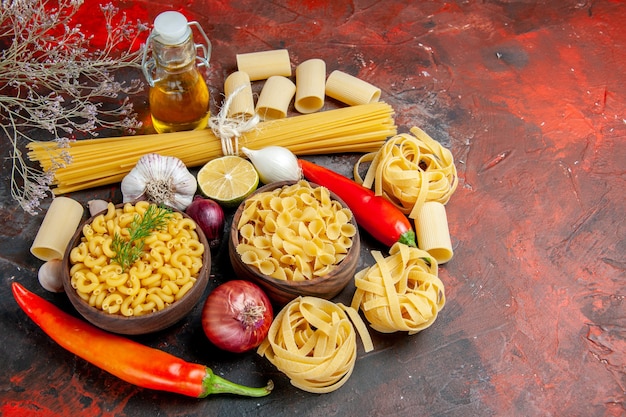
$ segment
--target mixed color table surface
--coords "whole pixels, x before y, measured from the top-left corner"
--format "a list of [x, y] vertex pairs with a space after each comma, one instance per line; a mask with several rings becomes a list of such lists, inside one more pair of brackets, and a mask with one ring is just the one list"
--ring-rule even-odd
[[[360, 346], [354, 373], [342, 388], [329, 394], [311, 394], [292, 387], [286, 377], [254, 352], [239, 355], [223, 353], [209, 343], [200, 326], [200, 304], [186, 319], [166, 331], [134, 338], [142, 343], [209, 366], [219, 375], [243, 384], [261, 386], [270, 378], [275, 382], [275, 392], [264, 398], [215, 396], [200, 400], [137, 388], [115, 378], [60, 348], [20, 311], [10, 292], [14, 280], [75, 315], [65, 295], [45, 292], [36, 281], [40, 262], [28, 251], [44, 215], [26, 215], [10, 197], [8, 146], [2, 145], [0, 269], [0, 416], [293, 416], [622, 416], [626, 414], [626, 218], [626, 82], [626, 9], [620, 1], [333, 1], [175, 1], [174, 7], [202, 25], [213, 44], [209, 81], [213, 98], [212, 112], [219, 108], [224, 78], [235, 69], [235, 53], [287, 48], [294, 64], [313, 58], [325, 59], [328, 71], [340, 69], [381, 87], [383, 100], [393, 106], [400, 133], [417, 125], [453, 152], [459, 175], [459, 187], [446, 206], [455, 255], [439, 272], [446, 287], [447, 303], [433, 326], [416, 335], [372, 333], [375, 350], [366, 354]], [[171, 1], [116, 1], [129, 17], [151, 23], [158, 13], [171, 8]], [[349, 176], [358, 155], [316, 155], [315, 161]], [[214, 260], [210, 289], [233, 277], [224, 244]], [[120, 201], [119, 187], [110, 186], [69, 195], [84, 204], [93, 197]], [[371, 249], [384, 249], [364, 235], [360, 268], [372, 264]], [[146, 92], [135, 100], [144, 119], [149, 123]], [[336, 299], [348, 304], [354, 287], [349, 286]], [[82, 29], [89, 30], [95, 18], [86, 19]], [[84, 8], [93, 8], [96, 1], [88, 1]], [[338, 107], [329, 100], [325, 108]]]

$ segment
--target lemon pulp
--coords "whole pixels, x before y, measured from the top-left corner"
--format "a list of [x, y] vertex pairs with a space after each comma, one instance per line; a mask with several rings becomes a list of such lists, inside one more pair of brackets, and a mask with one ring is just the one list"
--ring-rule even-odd
[[206, 163], [199, 171], [197, 175], [198, 184], [200, 189], [204, 195], [227, 207], [237, 206], [240, 203], [257, 188], [259, 181], [258, 173], [251, 162], [239, 156], [230, 155], [214, 159]]

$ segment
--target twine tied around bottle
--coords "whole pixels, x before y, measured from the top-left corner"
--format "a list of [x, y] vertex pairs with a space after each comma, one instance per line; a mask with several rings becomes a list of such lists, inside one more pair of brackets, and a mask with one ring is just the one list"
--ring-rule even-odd
[[260, 121], [260, 117], [256, 114], [251, 118], [247, 118], [243, 116], [236, 118], [229, 118], [228, 113], [233, 100], [246, 86], [240, 86], [229, 95], [223, 103], [219, 113], [215, 116], [209, 118], [208, 125], [221, 143], [222, 151], [224, 155], [239, 155], [239, 138], [244, 133], [255, 129]]

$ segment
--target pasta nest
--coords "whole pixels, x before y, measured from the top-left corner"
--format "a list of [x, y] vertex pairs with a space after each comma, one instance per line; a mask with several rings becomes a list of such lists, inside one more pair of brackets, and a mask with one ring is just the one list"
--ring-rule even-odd
[[445, 306], [445, 294], [444, 285], [437, 275], [438, 268], [437, 261], [424, 250], [397, 243], [391, 247], [389, 256], [385, 257], [378, 251], [372, 251], [376, 264], [357, 273], [355, 277], [356, 290], [351, 305], [356, 310], [361, 309], [373, 329], [383, 333], [390, 333], [398, 331], [406, 331], [410, 334], [414, 334], [432, 325], [436, 319], [439, 311]]
[[[367, 154], [361, 157], [354, 168], [354, 178], [368, 188], [373, 188], [376, 195], [384, 195], [391, 201], [405, 214], [414, 219], [425, 202], [434, 201], [446, 204], [456, 189], [458, 184], [457, 172], [452, 153], [418, 127], [414, 127], [409, 131], [413, 134], [399, 134], [391, 138], [376, 152]], [[359, 168], [362, 163], [372, 161], [363, 180], [359, 174]]]
[[311, 393], [328, 393], [340, 388], [352, 374], [357, 356], [355, 325], [361, 338], [366, 352], [372, 351], [373, 346], [365, 325], [355, 310], [349, 307], [316, 297], [305, 296], [294, 299], [281, 310], [272, 323], [267, 337], [259, 347], [257, 351], [260, 355], [264, 356], [282, 372], [286, 374], [294, 386]]

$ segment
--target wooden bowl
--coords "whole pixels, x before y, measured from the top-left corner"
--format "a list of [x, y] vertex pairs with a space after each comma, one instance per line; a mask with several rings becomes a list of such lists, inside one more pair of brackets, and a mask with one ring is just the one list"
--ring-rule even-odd
[[[312, 296], [327, 299], [331, 299], [341, 292], [354, 277], [360, 255], [360, 240], [358, 228], [354, 216], [350, 222], [355, 226], [356, 234], [352, 238], [353, 242], [345, 258], [330, 272], [323, 276], [303, 281], [281, 280], [263, 274], [255, 267], [244, 263], [235, 249], [240, 242], [240, 234], [237, 227], [245, 205], [245, 201], [240, 204], [234, 215], [229, 236], [229, 257], [236, 275], [240, 279], [248, 279], [260, 285], [266, 292], [272, 301], [283, 306], [299, 296]], [[269, 184], [258, 188], [249, 198], [256, 194], [276, 189], [295, 182], [286, 181]], [[344, 207], [348, 207], [338, 196], [331, 192], [330, 195], [332, 199], [338, 201]], [[318, 187], [318, 185], [310, 183], [313, 188]]]
[[[91, 223], [98, 213], [82, 223], [71, 239], [65, 252], [63, 260], [63, 283], [66, 294], [77, 311], [88, 321], [100, 328], [115, 333], [129, 335], [137, 335], [150, 333], [165, 329], [176, 323], [188, 314], [199, 301], [203, 294], [208, 282], [211, 265], [211, 258], [208, 241], [199, 226], [196, 229], [199, 239], [205, 249], [201, 259], [203, 263], [193, 286], [182, 298], [173, 302], [163, 309], [137, 316], [124, 316], [120, 314], [110, 314], [90, 305], [80, 297], [70, 282], [70, 270], [71, 266], [70, 257], [70, 251], [80, 243], [83, 231], [83, 225]], [[179, 212], [185, 217], [190, 218], [185, 213], [172, 209]], [[122, 203], [115, 207], [123, 207]]]

